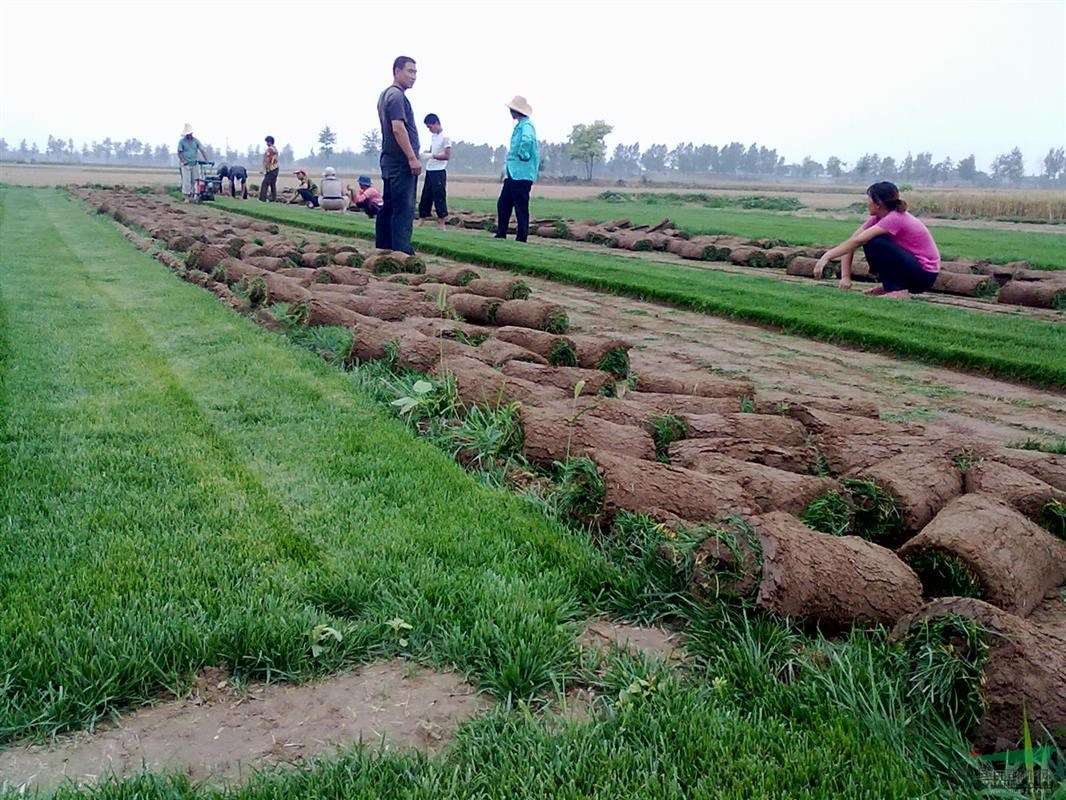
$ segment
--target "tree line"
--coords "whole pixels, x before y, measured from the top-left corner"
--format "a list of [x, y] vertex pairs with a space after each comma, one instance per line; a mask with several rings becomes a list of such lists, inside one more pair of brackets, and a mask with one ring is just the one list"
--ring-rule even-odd
[[[824, 164], [808, 156], [798, 162], [789, 162], [774, 149], [754, 143], [731, 142], [723, 145], [680, 143], [672, 147], [656, 143], [642, 149], [640, 143], [617, 144], [608, 158], [605, 139], [614, 129], [600, 119], [592, 123], [575, 125], [566, 142], [540, 142], [542, 174], [563, 179], [590, 180], [594, 177], [659, 179], [712, 177], [717, 178], [769, 178], [819, 180], [851, 179], [860, 181], [882, 179], [919, 182], [923, 184], [958, 182], [976, 185], [1020, 183], [1027, 179], [1024, 156], [1018, 147], [996, 156], [983, 172], [972, 154], [955, 162], [950, 156], [937, 161], [931, 152], [907, 153], [903, 159], [869, 152], [851, 163], [831, 155]], [[28, 162], [114, 164], [136, 166], [176, 166], [176, 157], [167, 143], [155, 145], [135, 138], [122, 140], [108, 138], [76, 146], [74, 140], [50, 136], [43, 150], [24, 139], [15, 147], [0, 137], [0, 159]], [[337, 133], [326, 124], [319, 132], [317, 149], [298, 159], [290, 143], [280, 147], [279, 160], [282, 168], [334, 166], [339, 169], [370, 172], [376, 169], [381, 145], [380, 132], [375, 129], [361, 136], [362, 149], [336, 149]], [[450, 173], [487, 175], [502, 173], [507, 147], [459, 140], [454, 143]], [[205, 151], [216, 163], [243, 164], [255, 171], [263, 158], [262, 145], [248, 146], [244, 151], [204, 144]], [[1063, 147], [1051, 148], [1042, 160], [1040, 178], [1045, 181], [1066, 182], [1066, 158]]]

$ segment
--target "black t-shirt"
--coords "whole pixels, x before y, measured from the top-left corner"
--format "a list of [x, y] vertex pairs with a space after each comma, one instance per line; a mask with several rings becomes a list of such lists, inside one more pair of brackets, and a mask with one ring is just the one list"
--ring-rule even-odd
[[397, 141], [393, 132], [391, 123], [396, 120], [403, 120], [408, 134], [413, 152], [417, 155], [420, 144], [412, 107], [403, 90], [393, 84], [381, 93], [378, 103], [378, 112], [382, 133], [382, 159], [397, 160], [406, 163], [407, 158]]

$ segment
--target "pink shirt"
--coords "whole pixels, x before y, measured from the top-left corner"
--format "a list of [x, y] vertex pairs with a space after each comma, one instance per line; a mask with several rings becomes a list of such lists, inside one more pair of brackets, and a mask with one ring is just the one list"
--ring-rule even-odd
[[879, 219], [872, 215], [862, 225], [863, 231], [877, 224], [884, 229], [901, 248], [914, 256], [925, 271], [936, 273], [940, 272], [940, 254], [931, 234], [923, 223], [908, 212], [891, 211], [883, 218]]
[[368, 199], [372, 204], [381, 207], [383, 204], [383, 199], [379, 191], [373, 187], [367, 187], [366, 189], [358, 192], [356, 194], [353, 202], [360, 203]]

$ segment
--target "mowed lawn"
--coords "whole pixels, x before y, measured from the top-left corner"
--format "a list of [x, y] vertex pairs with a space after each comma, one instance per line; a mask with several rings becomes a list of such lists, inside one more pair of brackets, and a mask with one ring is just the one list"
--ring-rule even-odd
[[[334, 760], [261, 777], [223, 794], [244, 797], [861, 797], [970, 796], [964, 742], [952, 728], [910, 707], [880, 635], [857, 636], [845, 644], [806, 638], [771, 620], [694, 615], [689, 631], [690, 666], [683, 670], [619, 655], [595, 677], [604, 700], [585, 721], [561, 720], [532, 702], [564, 690], [581, 667], [576, 624], [632, 583], [632, 574], [594, 549], [585, 535], [558, 526], [520, 499], [484, 487], [357, 391], [349, 376], [242, 318], [130, 246], [108, 221], [57, 191], [0, 189], [0, 669], [0, 743], [77, 728], [181, 686], [203, 665], [223, 665], [242, 679], [301, 678], [403, 653], [426, 664], [455, 665], [501, 702], [487, 716], [467, 724], [452, 747], [437, 759], [354, 750]], [[202, 797], [217, 793], [174, 776], [107, 784], [88, 795], [119, 798]], [[622, 689], [645, 676], [657, 678], [627, 704], [614, 703]], [[401, 642], [394, 620], [412, 625]], [[800, 669], [803, 653], [818, 653]]]

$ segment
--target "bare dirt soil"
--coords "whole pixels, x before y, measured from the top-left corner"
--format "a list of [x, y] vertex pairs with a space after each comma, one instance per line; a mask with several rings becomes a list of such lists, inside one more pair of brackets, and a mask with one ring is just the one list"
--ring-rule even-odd
[[302, 685], [257, 685], [237, 692], [221, 669], [203, 670], [189, 697], [142, 709], [89, 733], [85, 732], [61, 739], [57, 744], [0, 749], [0, 789], [49, 790], [66, 781], [92, 785], [110, 775], [125, 776], [142, 771], [177, 771], [195, 780], [236, 781], [275, 765], [296, 763], [361, 743], [373, 748], [416, 749], [434, 753], [452, 736], [459, 724], [490, 705], [456, 674], [434, 672], [401, 660], [370, 665], [351, 674]]

